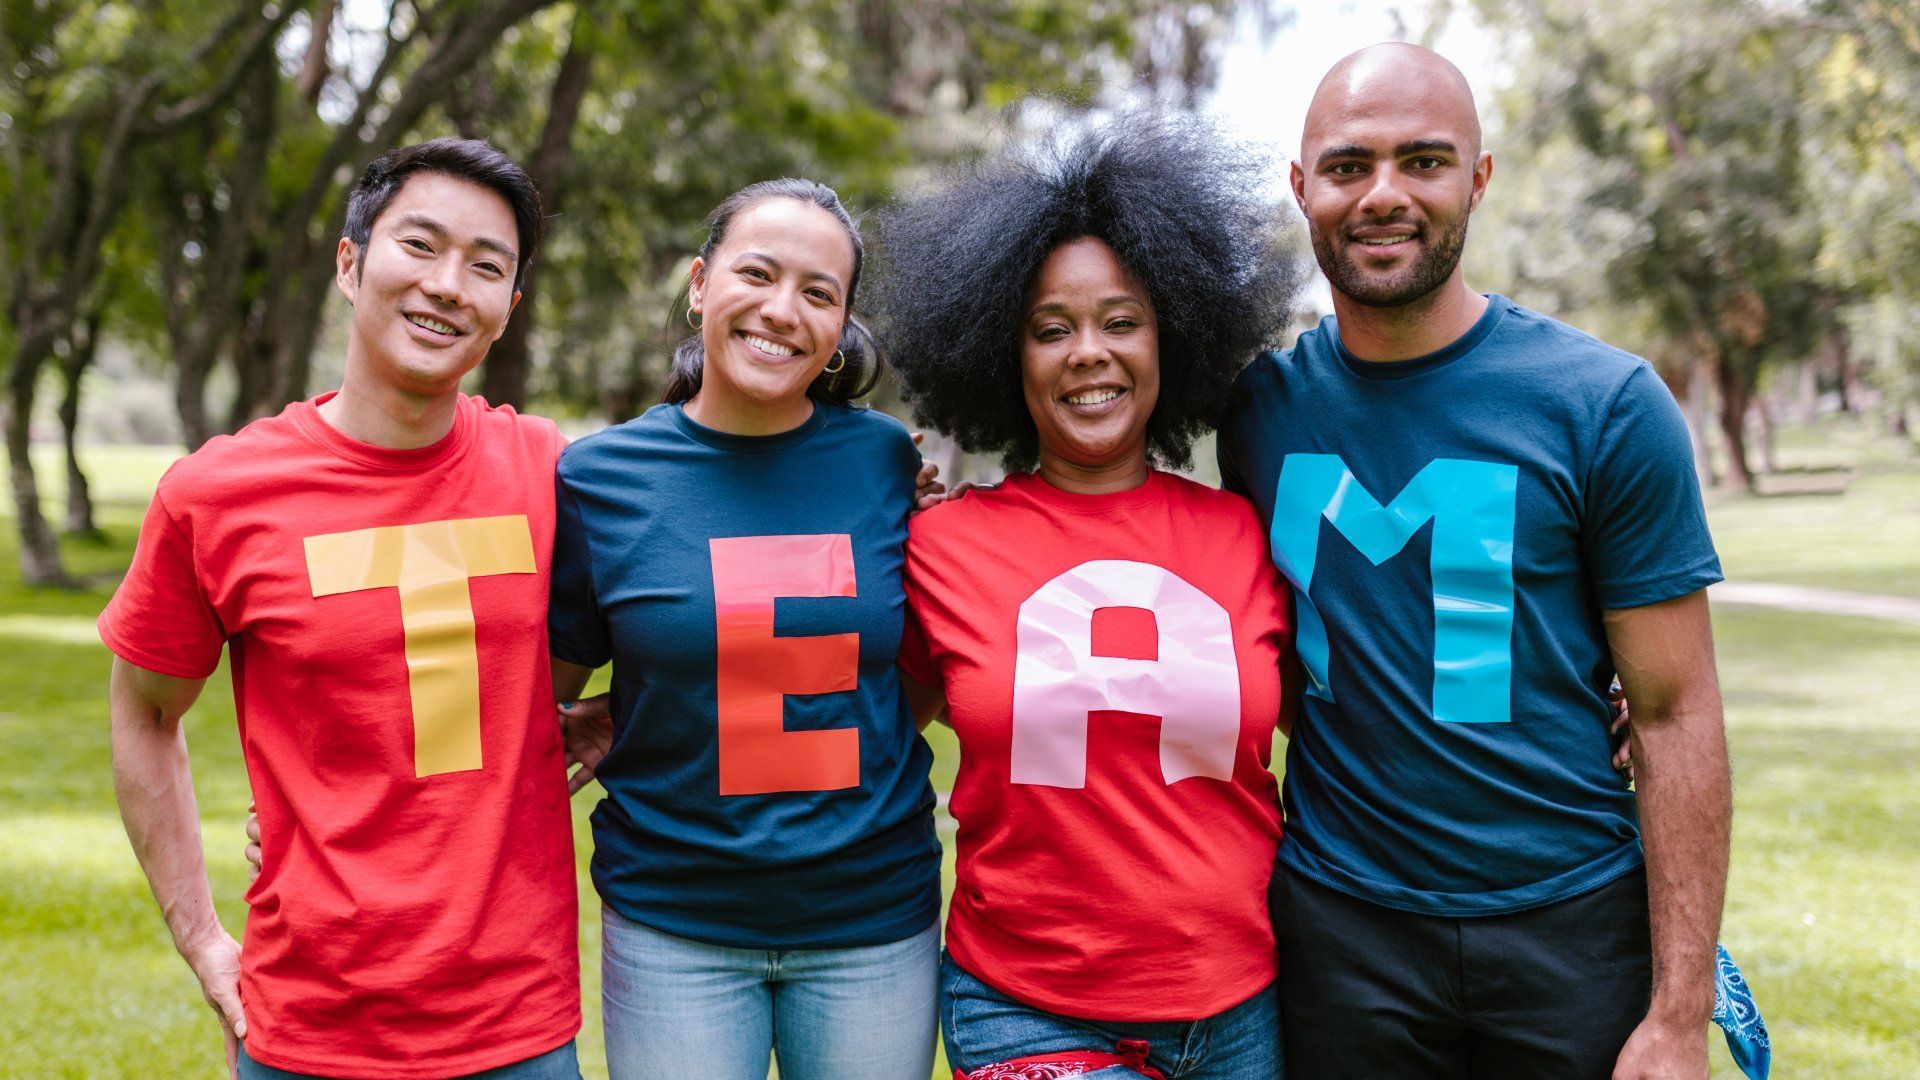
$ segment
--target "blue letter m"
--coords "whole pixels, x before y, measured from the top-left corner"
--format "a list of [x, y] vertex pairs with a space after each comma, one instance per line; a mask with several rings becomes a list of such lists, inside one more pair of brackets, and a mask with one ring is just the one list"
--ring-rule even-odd
[[1322, 516], [1376, 566], [1397, 554], [1428, 520], [1434, 521], [1430, 562], [1435, 619], [1433, 713], [1441, 722], [1508, 722], [1511, 708], [1511, 644], [1514, 598], [1512, 573], [1517, 475], [1516, 466], [1443, 458], [1432, 460], [1385, 508], [1359, 483], [1338, 455], [1291, 454], [1286, 457], [1277, 484], [1271, 534], [1273, 558], [1297, 589], [1297, 646], [1311, 681], [1306, 692], [1330, 702], [1335, 699], [1329, 683], [1329, 646], [1325, 624], [1311, 597]]

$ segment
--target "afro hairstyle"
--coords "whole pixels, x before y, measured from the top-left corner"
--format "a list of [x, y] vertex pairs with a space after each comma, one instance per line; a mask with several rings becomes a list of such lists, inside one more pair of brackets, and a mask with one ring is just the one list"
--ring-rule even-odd
[[1148, 292], [1157, 320], [1161, 391], [1145, 432], [1150, 458], [1161, 467], [1188, 467], [1194, 440], [1218, 423], [1237, 375], [1259, 350], [1274, 345], [1287, 325], [1302, 276], [1300, 263], [1286, 243], [1287, 219], [1268, 196], [1272, 160], [1191, 116], [1132, 114], [1081, 133], [1003, 152], [898, 203], [880, 215], [877, 285], [880, 333], [918, 422], [944, 432], [968, 452], [997, 455], [1008, 469], [1029, 470], [1039, 461], [1038, 436], [1022, 392], [1021, 352], [1030, 286], [1042, 261], [1063, 243], [1089, 235], [1105, 242]]

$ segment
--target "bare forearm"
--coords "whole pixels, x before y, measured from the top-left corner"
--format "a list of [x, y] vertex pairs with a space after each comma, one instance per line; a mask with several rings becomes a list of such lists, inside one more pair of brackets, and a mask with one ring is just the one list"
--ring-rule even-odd
[[1711, 1016], [1714, 998], [1715, 951], [1728, 871], [1731, 793], [1726, 744], [1716, 693], [1689, 714], [1644, 719], [1635, 702], [1635, 761], [1643, 843], [1646, 851], [1654, 978], [1653, 1012], [1683, 1023], [1704, 1025]]
[[187, 956], [221, 933], [206, 872], [186, 743], [178, 723], [163, 723], [153, 709], [116, 700], [113, 707], [112, 752], [116, 793], [124, 826], [177, 948]]
[[1703, 1030], [1712, 1010], [1716, 941], [1727, 879], [1731, 806], [1731, 787], [1707, 596], [1701, 592], [1640, 608], [1605, 612], [1610, 648], [1631, 708], [1641, 831], [1646, 854], [1655, 992], [1648, 1019]]
[[563, 660], [556, 656], [551, 658], [552, 680], [556, 701], [565, 703], [578, 700], [595, 670]]

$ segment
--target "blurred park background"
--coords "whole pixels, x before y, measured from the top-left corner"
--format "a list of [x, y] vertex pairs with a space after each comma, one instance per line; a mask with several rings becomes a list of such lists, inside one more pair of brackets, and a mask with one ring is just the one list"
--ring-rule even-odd
[[[338, 380], [344, 308], [330, 284], [345, 186], [387, 146], [450, 132], [490, 138], [530, 167], [556, 216], [518, 312], [472, 389], [558, 418], [576, 433], [633, 416], [653, 401], [680, 323], [673, 303], [706, 210], [743, 182], [796, 172], [832, 183], [861, 209], [1059, 113], [1019, 104], [1033, 93], [1113, 108], [1144, 103], [1207, 110], [1240, 135], [1291, 156], [1311, 86], [1339, 54], [1390, 36], [1434, 45], [1462, 64], [1479, 94], [1497, 170], [1469, 242], [1469, 279], [1654, 360], [1691, 420], [1729, 583], [1716, 591], [1716, 623], [1738, 795], [1726, 931], [1774, 1031], [1779, 1077], [1920, 1077], [1920, 705], [1920, 10], [1909, 0], [1361, 0], [1300, 6], [1280, 0], [430, 0], [0, 0], [0, 340], [10, 491], [0, 522], [0, 1077], [209, 1077], [218, 1071], [219, 1033], [167, 937], [117, 820], [108, 768], [104, 652], [91, 625], [126, 565], [152, 485], [175, 456]], [[224, 670], [187, 721], [215, 889], [230, 930], [242, 927], [242, 821], [248, 796]], [[599, 1077], [597, 908], [583, 879], [584, 1065]], [[951, 475], [992, 476], [993, 466], [935, 445]], [[954, 746], [936, 730], [937, 784], [951, 781]], [[1327, 308], [1324, 284], [1303, 297], [1302, 326]], [[1304, 243], [1296, 213], [1283, 205], [1274, 223]]]

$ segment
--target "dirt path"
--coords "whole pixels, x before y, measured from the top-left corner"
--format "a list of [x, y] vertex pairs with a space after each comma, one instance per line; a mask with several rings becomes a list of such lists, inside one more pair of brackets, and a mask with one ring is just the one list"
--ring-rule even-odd
[[1920, 599], [1861, 593], [1805, 586], [1754, 582], [1728, 581], [1710, 587], [1710, 596], [1714, 603], [1759, 606], [1824, 614], [1878, 618], [1920, 624]]

